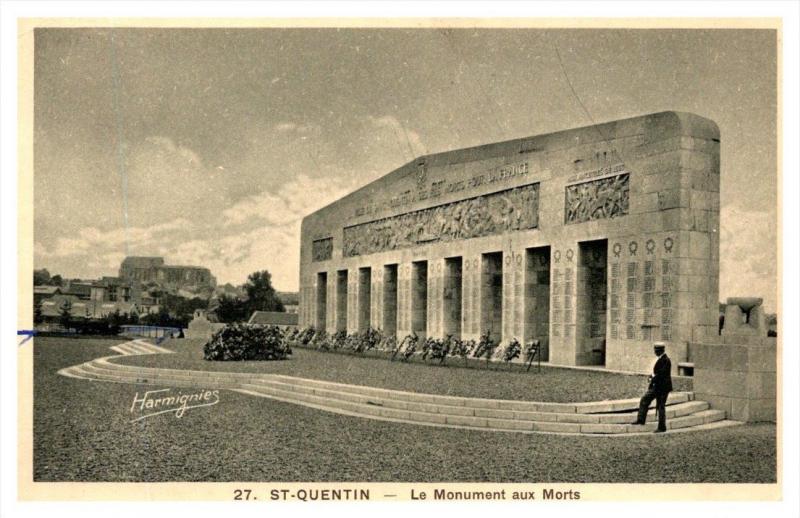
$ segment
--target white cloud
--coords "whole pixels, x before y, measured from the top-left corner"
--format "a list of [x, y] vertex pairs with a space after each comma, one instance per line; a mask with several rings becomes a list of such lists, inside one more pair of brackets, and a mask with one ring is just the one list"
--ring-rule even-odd
[[285, 132], [289, 132], [293, 130], [297, 127], [296, 124], [288, 122], [282, 122], [284, 123], [279, 123], [275, 125], [275, 130], [282, 133]]
[[354, 188], [353, 184], [342, 185], [342, 182], [325, 177], [313, 179], [301, 174], [293, 178], [282, 185], [274, 192], [266, 191], [247, 198], [229, 207], [222, 212], [226, 225], [235, 225], [253, 221], [261, 224], [278, 225], [286, 225], [297, 221], [306, 215], [342, 197]]
[[182, 162], [188, 167], [203, 167], [202, 162], [197, 154], [192, 150], [186, 147], [176, 145], [170, 138], [158, 136], [153, 136], [145, 138], [145, 142], [155, 145], [156, 152], [161, 151], [161, 156], [168, 160], [173, 158], [169, 155], [179, 158], [178, 163]]
[[298, 124], [291, 122], [282, 122], [275, 125], [274, 128], [278, 133], [287, 133], [294, 132], [302, 134], [306, 134], [316, 132], [322, 129], [319, 126], [311, 124]]
[[103, 231], [95, 227], [87, 227], [79, 230], [76, 236], [58, 238], [52, 251], [39, 242], [35, 248], [35, 253], [42, 257], [63, 257], [79, 255], [86, 255], [96, 258], [103, 250], [118, 249], [124, 249], [126, 244], [133, 246], [146, 244], [163, 239], [177, 230], [186, 228], [191, 224], [184, 218], [179, 218], [172, 221], [158, 224], [145, 228], [141, 227], [119, 228]]
[[228, 189], [229, 172], [215, 167], [206, 167], [198, 154], [187, 147], [176, 145], [173, 140], [163, 137], [149, 137], [131, 151], [126, 162], [128, 223], [132, 226], [145, 227], [183, 217], [189, 217], [193, 220], [209, 220], [214, 218], [221, 207], [229, 204]]
[[375, 138], [379, 140], [396, 140], [397, 144], [402, 148], [403, 146], [415, 157], [428, 153], [426, 147], [422, 142], [420, 136], [417, 132], [404, 127], [397, 118], [391, 115], [386, 115], [378, 117], [369, 116], [367, 120], [373, 127], [383, 131], [384, 135], [376, 135]]
[[248, 275], [255, 271], [267, 269], [272, 273], [274, 285], [278, 288], [284, 290], [296, 289], [299, 275], [299, 253], [300, 223], [296, 222], [288, 225], [278, 226], [260, 226], [252, 230], [226, 236], [220, 239], [196, 239], [176, 244], [166, 255], [171, 263], [180, 264], [194, 264], [208, 267], [220, 282], [243, 283]]
[[282, 289], [298, 289], [300, 224], [303, 217], [342, 197], [408, 160], [409, 145], [415, 156], [426, 152], [418, 134], [403, 127], [395, 116], [384, 116], [358, 118], [344, 147], [322, 134], [320, 126], [287, 121], [270, 124], [256, 124], [244, 134], [242, 154], [218, 167], [219, 158], [209, 158], [210, 167], [206, 165], [200, 153], [167, 137], [152, 136], [128, 149], [127, 160], [129, 226], [104, 227], [102, 221], [57, 234], [55, 238], [37, 243], [36, 264], [63, 275], [89, 278], [115, 274], [125, 254], [163, 256], [169, 264], [188, 264], [208, 267], [220, 282], [242, 283], [252, 271], [267, 269], [272, 273], [275, 284]]
[[[740, 296], [755, 296], [764, 298], [765, 309], [770, 312], [777, 311], [777, 234], [775, 228], [776, 223], [770, 213], [759, 211], [746, 211], [724, 206], [721, 211], [720, 250], [720, 298], [723, 302], [727, 297]], [[771, 245], [764, 246], [765, 241]]]

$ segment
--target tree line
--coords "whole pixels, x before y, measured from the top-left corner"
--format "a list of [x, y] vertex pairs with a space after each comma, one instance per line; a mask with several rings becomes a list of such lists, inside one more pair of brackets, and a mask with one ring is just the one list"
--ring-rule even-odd
[[217, 299], [218, 304], [215, 310], [218, 320], [225, 323], [242, 322], [248, 320], [254, 311], [271, 311], [284, 312], [285, 308], [271, 282], [271, 274], [266, 270], [250, 273], [244, 287], [246, 298], [241, 298], [224, 294]]

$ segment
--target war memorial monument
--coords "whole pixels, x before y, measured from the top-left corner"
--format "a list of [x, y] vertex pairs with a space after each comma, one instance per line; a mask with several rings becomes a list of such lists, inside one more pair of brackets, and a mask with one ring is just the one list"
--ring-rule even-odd
[[555, 366], [603, 366], [609, 370], [646, 373], [652, 366], [652, 342], [666, 342], [675, 374], [695, 371], [695, 392], [737, 420], [775, 420], [775, 341], [766, 337], [759, 301], [730, 300], [730, 312], [737, 312], [720, 337], [719, 316], [720, 134], [715, 122], [690, 113], [664, 112], [592, 126], [420, 157], [303, 219], [301, 233], [300, 326], [351, 333], [374, 327], [388, 334], [476, 339], [487, 332], [497, 342], [540, 340], [542, 358]]

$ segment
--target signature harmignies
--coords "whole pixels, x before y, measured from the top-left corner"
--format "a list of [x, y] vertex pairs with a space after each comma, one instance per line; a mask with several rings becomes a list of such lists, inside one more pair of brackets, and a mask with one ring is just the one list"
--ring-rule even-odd
[[167, 413], [174, 413], [176, 418], [180, 418], [190, 409], [213, 406], [219, 403], [219, 390], [202, 390], [190, 394], [178, 393], [174, 395], [168, 393], [173, 389], [158, 389], [160, 390], [147, 391], [140, 397], [138, 391], [134, 396], [130, 412], [134, 413], [138, 412], [142, 414], [131, 420], [132, 423], [150, 417]]

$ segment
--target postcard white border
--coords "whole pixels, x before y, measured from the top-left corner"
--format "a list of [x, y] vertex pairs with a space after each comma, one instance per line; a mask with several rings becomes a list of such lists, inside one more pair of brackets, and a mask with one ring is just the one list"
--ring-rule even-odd
[[[287, 3], [247, 2], [207, 3], [185, 2], [3, 2], [0, 31], [2, 38], [2, 120], [0, 144], [2, 179], [2, 295], [0, 317], [5, 345], [0, 358], [2, 449], [0, 468], [2, 516], [15, 516], [55, 512], [60, 517], [95, 515], [140, 516], [142, 512], [179, 513], [171, 504], [59, 503], [22, 503], [17, 501], [16, 422], [17, 388], [16, 347], [9, 345], [17, 327], [17, 299], [14, 284], [18, 269], [17, 254], [13, 254], [17, 241], [17, 92], [16, 47], [18, 18], [73, 17], [109, 18], [155, 15], [177, 19], [190, 13], [192, 17], [236, 17], [245, 25], [248, 18], [302, 18], [311, 13], [319, 17], [384, 18], [413, 16], [422, 18], [481, 17], [518, 19], [522, 17], [569, 17], [577, 15], [590, 18], [617, 17], [783, 17], [783, 46], [782, 209], [784, 227], [782, 256], [783, 272], [781, 335], [785, 344], [783, 362], [787, 375], [782, 379], [785, 406], [782, 445], [784, 501], [779, 503], [714, 503], [713, 510], [703, 503], [663, 503], [569, 504], [541, 504], [534, 507], [508, 505], [503, 510], [529, 515], [545, 513], [588, 513], [598, 516], [640, 513], [647, 516], [670, 516], [680, 513], [690, 516], [709, 513], [751, 517], [755, 513], [796, 516], [798, 477], [798, 378], [798, 329], [796, 316], [798, 312], [798, 214], [798, 110], [798, 8], [794, 2], [648, 2], [644, 3], [616, 2], [535, 3], [509, 2], [478, 3], [448, 2], [415, 3], [411, 2], [305, 2]], [[420, 512], [421, 508], [409, 509], [408, 504], [331, 504], [250, 506], [239, 504], [235, 512], [259, 515], [287, 512], [297, 513], [342, 512], [396, 513]], [[229, 505], [194, 502], [179, 511], [198, 516], [209, 516], [229, 511]], [[482, 505], [471, 504], [447, 504], [445, 512], [473, 514], [491, 512]], [[445, 508], [427, 505], [425, 510], [439, 513]], [[575, 20], [553, 20], [554, 25], [569, 24]]]

